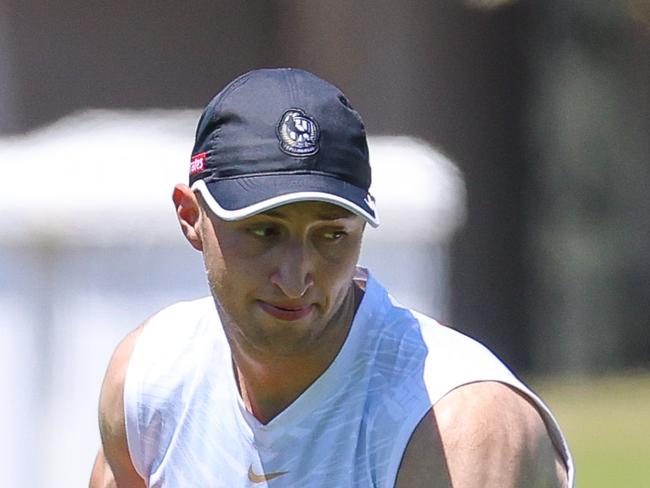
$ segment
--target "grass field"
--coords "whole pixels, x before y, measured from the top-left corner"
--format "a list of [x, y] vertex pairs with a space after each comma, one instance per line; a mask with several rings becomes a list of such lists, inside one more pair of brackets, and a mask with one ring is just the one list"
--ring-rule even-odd
[[577, 488], [650, 488], [650, 373], [631, 373], [626, 375], [591, 378], [561, 378], [528, 380], [530, 385], [541, 395], [554, 413], [566, 435], [575, 460]]

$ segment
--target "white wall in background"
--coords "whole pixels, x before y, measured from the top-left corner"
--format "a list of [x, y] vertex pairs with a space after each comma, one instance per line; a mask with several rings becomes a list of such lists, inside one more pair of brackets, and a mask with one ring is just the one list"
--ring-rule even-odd
[[[208, 293], [200, 255], [191, 249], [178, 230], [170, 198], [173, 183], [184, 180], [198, 111], [171, 112], [121, 113], [98, 111], [73, 116], [38, 132], [0, 142], [0, 358], [0, 383], [4, 394], [0, 407], [0, 486], [45, 486], [56, 488], [86, 486], [99, 442], [97, 423], [97, 401], [102, 379], [110, 354], [121, 338], [149, 315], [175, 301], [203, 296]], [[437, 316], [446, 315], [449, 240], [464, 218], [465, 198], [462, 177], [451, 163], [423, 143], [406, 138], [370, 138], [370, 150], [373, 167], [373, 189], [382, 223], [379, 229], [368, 229], [360, 260], [405, 304]]]

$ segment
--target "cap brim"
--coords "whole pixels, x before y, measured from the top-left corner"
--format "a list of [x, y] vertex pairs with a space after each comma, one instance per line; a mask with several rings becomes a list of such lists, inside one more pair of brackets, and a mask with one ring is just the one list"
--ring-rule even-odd
[[305, 201], [320, 201], [340, 206], [362, 217], [373, 227], [380, 225], [374, 207], [374, 199], [367, 191], [354, 185], [330, 176], [315, 174], [267, 174], [208, 181], [198, 180], [192, 185], [192, 189], [200, 192], [212, 212], [222, 219], [227, 221], [240, 220], [282, 205]]

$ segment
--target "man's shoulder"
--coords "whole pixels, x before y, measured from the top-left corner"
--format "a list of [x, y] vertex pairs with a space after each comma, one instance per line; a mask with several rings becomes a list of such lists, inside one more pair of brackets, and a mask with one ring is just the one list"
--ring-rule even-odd
[[147, 335], [158, 332], [162, 329], [168, 328], [173, 330], [186, 331], [188, 327], [183, 327], [183, 324], [193, 320], [198, 320], [209, 312], [211, 301], [210, 296], [190, 301], [183, 301], [172, 304], [151, 315], [123, 338], [116, 347], [109, 362], [107, 370], [107, 379], [104, 386], [110, 389], [116, 386], [121, 389], [123, 385], [127, 370], [136, 349]]
[[145, 321], [145, 326], [142, 334], [142, 338], [155, 335], [158, 338], [167, 336], [171, 338], [175, 336], [181, 336], [193, 333], [194, 328], [199, 326], [207, 320], [212, 319], [217, 316], [216, 309], [212, 297], [209, 296], [196, 299], [184, 301], [179, 301], [166, 306], [153, 314]]
[[198, 320], [215, 310], [214, 302], [211, 296], [208, 296], [190, 300], [178, 301], [164, 307], [147, 319], [147, 327], [151, 327], [152, 325], [170, 322]]
[[373, 350], [381, 352], [381, 356], [375, 355], [383, 360], [384, 369], [397, 373], [402, 372], [407, 375], [420, 371], [430, 399], [434, 403], [445, 394], [458, 386], [478, 381], [498, 381], [518, 386], [523, 386], [499, 357], [483, 343], [459, 330], [446, 325], [435, 318], [403, 305], [376, 282], [371, 281], [372, 287], [370, 291], [375, 314], [370, 317], [368, 329], [368, 342], [377, 341]]
[[198, 299], [177, 302], [166, 307], [149, 317], [141, 327], [142, 329], [133, 348], [129, 371], [149, 375], [163, 374], [167, 370], [174, 370], [178, 359], [187, 355], [189, 348], [197, 352], [206, 342], [210, 342], [221, 329], [215, 326], [215, 320], [219, 319], [211, 296]]
[[479, 340], [472, 337], [459, 330], [446, 325], [422, 314], [413, 311], [413, 316], [417, 322], [417, 330], [426, 349], [426, 356], [424, 360], [423, 373], [424, 382], [427, 388], [429, 397], [434, 404], [447, 393], [460, 386], [483, 381], [493, 381], [507, 384], [529, 393], [528, 389], [517, 377], [503, 360], [491, 349]]
[[[414, 360], [421, 362], [425, 383], [429, 387], [434, 383], [441, 388], [449, 386], [442, 394], [459, 385], [480, 380], [517, 381], [509, 369], [497, 355], [483, 343], [459, 330], [444, 324], [436, 319], [412, 309], [407, 308], [393, 301], [385, 318], [381, 336], [391, 338], [410, 359], [411, 367]], [[381, 342], [384, 347], [390, 347], [391, 342], [385, 340]], [[440, 371], [445, 371], [444, 375], [440, 376]]]

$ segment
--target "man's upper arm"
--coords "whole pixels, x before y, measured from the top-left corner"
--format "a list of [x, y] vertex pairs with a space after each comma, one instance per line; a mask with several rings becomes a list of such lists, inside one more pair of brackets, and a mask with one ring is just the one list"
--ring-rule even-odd
[[404, 455], [396, 483], [397, 488], [435, 487], [474, 488], [564, 488], [567, 484], [566, 467], [550, 438], [545, 425], [535, 406], [525, 397], [506, 385], [495, 382], [481, 382], [463, 386], [449, 393], [427, 414], [414, 431]]
[[90, 488], [100, 488], [116, 486], [120, 488], [142, 488], [146, 486], [144, 480], [137, 474], [130, 457], [127, 444], [124, 410], [124, 382], [129, 361], [136, 341], [144, 326], [140, 326], [128, 335], [117, 347], [110, 361], [102, 386], [99, 404], [99, 423], [102, 447], [96, 461], [90, 483]]

